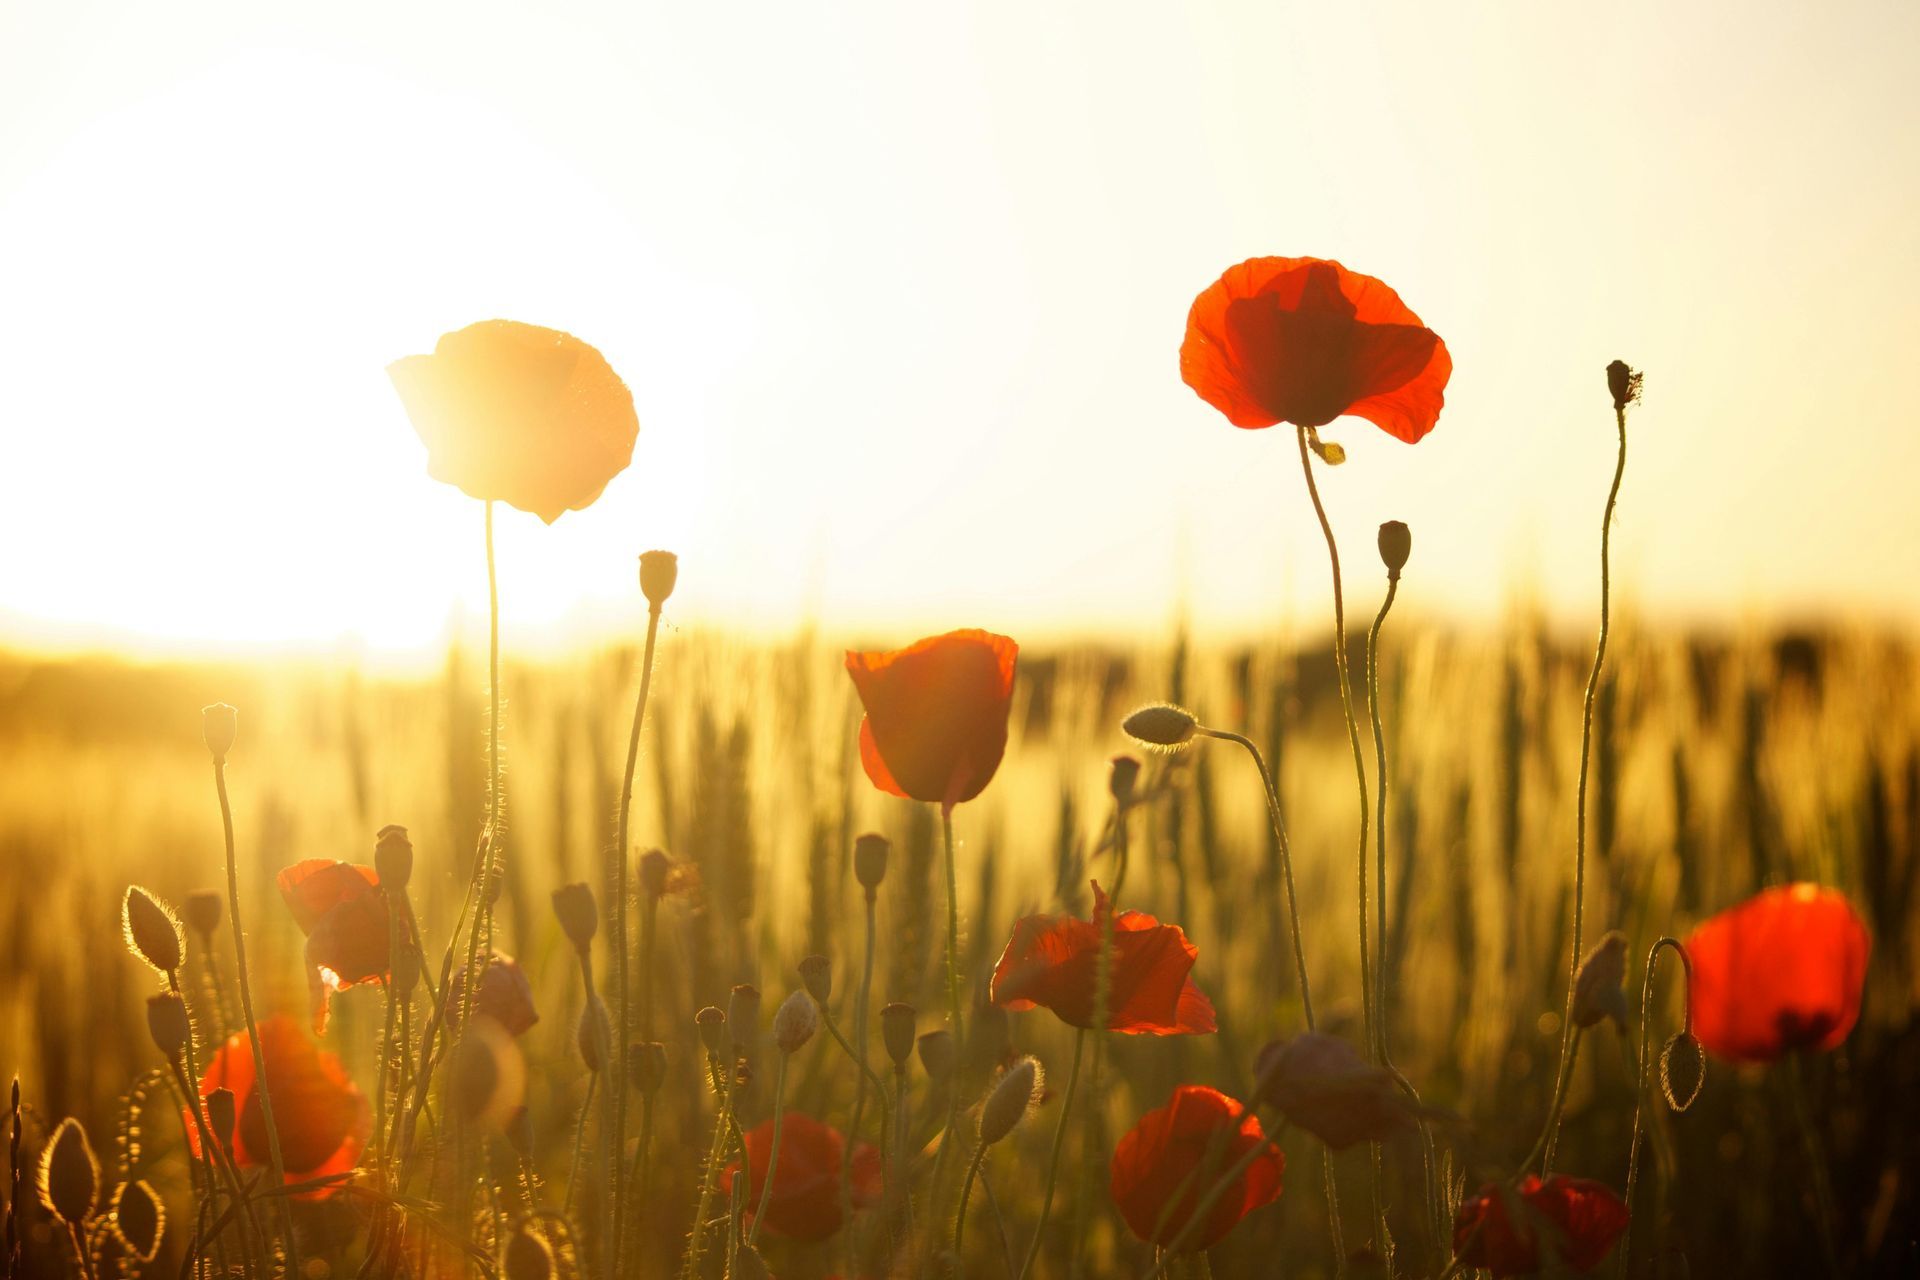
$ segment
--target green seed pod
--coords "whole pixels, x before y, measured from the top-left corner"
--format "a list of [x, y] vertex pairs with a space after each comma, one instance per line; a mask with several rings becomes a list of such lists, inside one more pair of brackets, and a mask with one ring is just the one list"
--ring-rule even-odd
[[1108, 785], [1110, 794], [1117, 804], [1124, 809], [1133, 803], [1142, 764], [1137, 757], [1124, 753], [1113, 756], [1110, 761]]
[[698, 1011], [695, 1021], [703, 1044], [709, 1054], [718, 1055], [727, 1044], [726, 1014], [716, 1006], [707, 1006]]
[[1378, 533], [1378, 547], [1381, 558], [1388, 572], [1389, 581], [1396, 581], [1400, 578], [1402, 569], [1409, 559], [1411, 548], [1411, 536], [1409, 527], [1401, 521], [1389, 521], [1380, 525]]
[[180, 1059], [191, 1036], [191, 1027], [188, 1014], [182, 997], [172, 991], [151, 996], [147, 1003], [147, 1017], [150, 1034], [155, 1044], [169, 1063]]
[[917, 1044], [918, 1052], [922, 1065], [931, 1080], [944, 1080], [951, 1072], [955, 1063], [955, 1051], [952, 1034], [949, 1030], [943, 1028], [920, 1035]]
[[413, 867], [414, 853], [406, 827], [390, 823], [377, 833], [374, 861], [381, 888], [391, 895], [400, 895], [407, 890]]
[[223, 917], [223, 899], [219, 892], [214, 890], [198, 890], [188, 895], [183, 904], [182, 914], [187, 926], [204, 939], [209, 939], [217, 929]]
[[130, 886], [123, 901], [123, 922], [125, 934], [132, 952], [163, 975], [179, 970], [182, 959], [182, 942], [179, 922], [167, 906], [139, 886]]
[[1142, 707], [1127, 716], [1122, 725], [1123, 731], [1143, 744], [1170, 750], [1180, 748], [1191, 742], [1198, 726], [1197, 720], [1189, 711], [1175, 705], [1163, 703]]
[[886, 836], [876, 833], [865, 833], [856, 838], [853, 854], [853, 863], [856, 879], [871, 900], [884, 879], [886, 873], [890, 850], [890, 843]]
[[234, 743], [237, 731], [237, 710], [229, 704], [211, 704], [203, 708], [203, 739], [216, 764], [224, 762]]
[[639, 579], [643, 594], [654, 611], [660, 609], [671, 595], [677, 583], [677, 554], [662, 550], [651, 550], [640, 555]]
[[806, 990], [814, 999], [824, 1004], [831, 998], [831, 962], [826, 956], [810, 955], [801, 961], [798, 968]]
[[916, 1010], [909, 1004], [894, 1002], [883, 1006], [880, 1015], [884, 1047], [895, 1067], [904, 1069], [913, 1056], [916, 1040]]
[[791, 1055], [810, 1041], [819, 1026], [819, 1011], [814, 999], [807, 991], [795, 991], [777, 1008], [772, 1025], [773, 1037], [777, 1048], [784, 1054]]
[[576, 950], [583, 951], [589, 947], [597, 931], [598, 923], [597, 904], [592, 890], [585, 882], [564, 885], [551, 894], [553, 908], [565, 935]]

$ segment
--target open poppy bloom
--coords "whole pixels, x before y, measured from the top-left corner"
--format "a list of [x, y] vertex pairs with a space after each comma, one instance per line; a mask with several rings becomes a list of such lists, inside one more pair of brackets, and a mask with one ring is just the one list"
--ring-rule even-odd
[[[767, 1210], [765, 1229], [785, 1238], [802, 1241], [825, 1240], [843, 1226], [839, 1196], [839, 1172], [845, 1138], [837, 1129], [789, 1108], [783, 1115], [779, 1161]], [[743, 1134], [751, 1173], [746, 1202], [749, 1222], [760, 1206], [773, 1139], [773, 1125], [770, 1119]], [[852, 1202], [857, 1209], [877, 1203], [883, 1190], [879, 1154], [869, 1143], [857, 1144], [852, 1161]], [[737, 1159], [723, 1171], [721, 1189], [730, 1192], [741, 1167]]]
[[1234, 1100], [1206, 1086], [1181, 1085], [1166, 1106], [1146, 1114], [1117, 1144], [1110, 1165], [1110, 1194], [1132, 1233], [1147, 1243], [1167, 1248], [1185, 1231], [1199, 1203], [1224, 1174], [1255, 1146], [1265, 1150], [1238, 1175], [1237, 1181], [1181, 1243], [1182, 1251], [1199, 1251], [1213, 1246], [1248, 1214], [1280, 1197], [1285, 1155], [1267, 1141], [1257, 1116]]
[[551, 523], [567, 510], [588, 507], [630, 460], [639, 427], [630, 392], [597, 349], [566, 332], [495, 318], [441, 336], [432, 355], [407, 356], [387, 366], [416, 433], [428, 447], [430, 476], [481, 500], [501, 500]]
[[364, 982], [384, 982], [390, 970], [389, 915], [385, 895], [379, 891], [377, 872], [370, 866], [312, 858], [281, 871], [276, 879], [282, 896], [307, 939], [305, 955], [315, 1034], [326, 1031], [331, 993]]
[[[369, 1102], [348, 1077], [336, 1056], [321, 1050], [289, 1016], [275, 1015], [257, 1023], [287, 1184], [350, 1171], [357, 1162], [373, 1127]], [[202, 1098], [223, 1087], [233, 1093], [237, 1119], [230, 1153], [237, 1165], [264, 1169], [269, 1163], [267, 1134], [257, 1088], [252, 1047], [244, 1031], [229, 1038], [212, 1057], [199, 1084]], [[194, 1154], [200, 1153], [197, 1127], [189, 1123], [187, 1131]], [[336, 1187], [302, 1193], [303, 1198], [318, 1198], [333, 1194]]]
[[1337, 1037], [1317, 1032], [1308, 1032], [1266, 1045], [1256, 1057], [1257, 1097], [1279, 1108], [1289, 1120], [1312, 1133], [1336, 1151], [1363, 1141], [1383, 1141], [1414, 1126], [1417, 1112], [1401, 1093], [1389, 1070], [1367, 1063], [1350, 1043]]
[[1610, 1252], [1629, 1224], [1629, 1209], [1611, 1189], [1598, 1182], [1555, 1173], [1544, 1180], [1529, 1173], [1514, 1190], [1490, 1182], [1462, 1205], [1455, 1219], [1454, 1250], [1467, 1266], [1489, 1269], [1495, 1278], [1530, 1275], [1541, 1271], [1547, 1258], [1579, 1273], [1593, 1270]]
[[[1124, 911], [1114, 917], [1107, 1030], [1130, 1034], [1171, 1035], [1215, 1032], [1215, 1009], [1190, 977], [1198, 951], [1177, 925], [1165, 925], [1144, 912]], [[1110, 904], [1096, 881], [1094, 920], [1086, 921], [1065, 915], [1023, 917], [1017, 923], [993, 974], [990, 990], [993, 1003], [1017, 1011], [1044, 1005], [1069, 1025], [1095, 1030], [1098, 964]]]
[[[472, 999], [473, 1013], [490, 1018], [511, 1036], [519, 1037], [539, 1021], [534, 1004], [531, 984], [521, 966], [510, 956], [496, 949], [491, 951]], [[465, 1006], [468, 966], [463, 964], [453, 975], [447, 986], [448, 1023], [455, 1031], [459, 1029]]]
[[992, 779], [1004, 754], [1018, 645], [1010, 638], [979, 630], [960, 630], [921, 640], [897, 651], [847, 652], [845, 661], [866, 712], [860, 730], [861, 760], [868, 777], [877, 788], [898, 796], [951, 807], [978, 796]]
[[1858, 1021], [1870, 945], [1868, 929], [1842, 893], [1813, 884], [1801, 883], [1766, 890], [1700, 924], [1684, 942], [1691, 972], [1689, 996], [1695, 1037], [1711, 1052], [1735, 1062], [1769, 1062], [1798, 1049], [1832, 1050], [1844, 1041]]
[[1180, 354], [1182, 379], [1239, 428], [1266, 428], [1282, 422], [1313, 429], [1346, 415], [1368, 419], [1402, 441], [1414, 444], [1436, 424], [1452, 365], [1446, 346], [1384, 283], [1322, 258], [1252, 258], [1231, 268], [1194, 300]]

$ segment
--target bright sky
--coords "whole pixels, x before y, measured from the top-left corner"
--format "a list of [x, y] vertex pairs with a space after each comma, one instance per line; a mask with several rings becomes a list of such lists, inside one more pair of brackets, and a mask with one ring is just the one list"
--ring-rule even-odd
[[498, 315], [571, 330], [600, 347], [633, 388], [642, 427], [633, 465], [587, 513], [501, 519], [502, 590], [510, 627], [527, 637], [635, 619], [634, 554], [659, 545], [681, 553], [680, 619], [790, 627], [805, 617], [881, 640], [972, 624], [1024, 636], [1166, 626], [1181, 607], [1203, 625], [1240, 628], [1324, 616], [1327, 570], [1287, 431], [1238, 432], [1180, 383], [1176, 355], [1188, 303], [1227, 266], [1253, 254], [1325, 255], [1384, 279], [1449, 342], [1456, 370], [1436, 432], [1411, 448], [1358, 421], [1332, 427], [1353, 460], [1324, 483], [1361, 599], [1375, 598], [1374, 526], [1391, 517], [1414, 527], [1406, 601], [1435, 614], [1484, 615], [1523, 591], [1560, 612], [1591, 610], [1597, 521], [1614, 447], [1602, 367], [1617, 355], [1647, 370], [1616, 541], [1621, 588], [1638, 608], [1731, 618], [1832, 608], [1920, 615], [1920, 440], [1911, 377], [1920, 319], [1920, 6], [1216, 4], [113, 4], [0, 0], [0, 640], [89, 644], [140, 639], [168, 649], [361, 642], [377, 651], [431, 647], [485, 604], [480, 505], [432, 481], [383, 366], [467, 322]]

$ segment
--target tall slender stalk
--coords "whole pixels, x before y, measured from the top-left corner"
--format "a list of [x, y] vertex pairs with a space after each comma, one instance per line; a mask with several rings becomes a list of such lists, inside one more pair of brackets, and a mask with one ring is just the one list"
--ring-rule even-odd
[[756, 1244], [770, 1205], [776, 1180], [783, 1136], [787, 1065], [792, 1053], [782, 1050], [777, 1059], [772, 1120], [772, 1132], [766, 1176], [758, 1206], [755, 1211], [752, 1225], [744, 1239], [748, 1247]]
[[956, 1277], [964, 1274], [964, 1231], [971, 1191], [980, 1171], [988, 1144], [983, 1138], [978, 1140], [963, 1183], [955, 1225], [953, 1243], [954, 1267]]
[[1039, 1218], [1018, 1279], [1023, 1280], [1031, 1273], [1042, 1246], [1050, 1213], [1066, 1130], [1077, 1088], [1086, 1037], [1085, 1031], [1076, 1029], [1074, 1051], [1060, 1116], [1056, 1124]]
[[[843, 1146], [839, 1183], [842, 1219], [846, 1227], [847, 1274], [854, 1274], [857, 1248], [852, 1225], [852, 1162], [864, 1112], [871, 1071], [868, 1064], [868, 1014], [877, 938], [876, 919], [876, 892], [868, 887], [865, 891], [865, 946], [862, 979], [855, 999], [853, 1044], [859, 1071], [847, 1142]], [[883, 1135], [882, 1151], [883, 1168], [890, 1182], [893, 1153], [889, 1151]], [[885, 1090], [879, 1087], [882, 1112], [882, 1133], [886, 1131]]]
[[950, 805], [941, 805], [941, 814], [947, 897], [946, 973], [954, 1057], [953, 1077], [949, 1082], [949, 1101], [946, 1127], [943, 1131], [929, 1187], [929, 1194], [938, 1198], [956, 1137], [960, 1108], [959, 1072], [965, 1060], [958, 952], [959, 916], [958, 912], [956, 858]]
[[[1642, 1130], [1642, 1113], [1645, 1107], [1652, 1053], [1651, 1015], [1652, 983], [1659, 954], [1663, 948], [1671, 948], [1691, 978], [1691, 962], [1682, 944], [1675, 938], [1664, 936], [1655, 942], [1649, 950], [1643, 975], [1640, 1026], [1640, 1040], [1636, 1079], [1635, 1106], [1629, 1152], [1629, 1163], [1623, 1201], [1631, 1215], [1639, 1168], [1639, 1152]], [[1621, 1244], [1621, 1275], [1630, 1275], [1632, 1233], [1630, 1227]], [[1691, 999], [1685, 999], [1683, 1034], [1690, 1035], [1692, 1023]]]

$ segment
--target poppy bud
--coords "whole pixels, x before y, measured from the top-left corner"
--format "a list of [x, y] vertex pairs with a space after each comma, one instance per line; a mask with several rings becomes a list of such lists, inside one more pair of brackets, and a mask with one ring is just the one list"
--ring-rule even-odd
[[648, 1097], [656, 1094], [665, 1082], [668, 1064], [665, 1044], [655, 1041], [628, 1046], [627, 1060], [630, 1086]]
[[979, 1132], [982, 1144], [991, 1145], [1003, 1140], [1038, 1103], [1043, 1090], [1043, 1073], [1037, 1060], [1030, 1056], [1024, 1056], [1005, 1072], [985, 1100], [980, 1113]]
[[1677, 1113], [1684, 1113], [1698, 1097], [1703, 1087], [1705, 1068], [1702, 1045], [1691, 1033], [1682, 1032], [1669, 1039], [1663, 1048], [1660, 1062], [1662, 1091], [1671, 1109]]
[[895, 1067], [904, 1069], [912, 1056], [915, 1046], [916, 1010], [908, 1004], [894, 1002], [883, 1006], [880, 1015], [884, 1046]]
[[419, 980], [421, 971], [421, 957], [417, 947], [404, 939], [399, 949], [391, 958], [390, 975], [395, 995], [403, 998], [411, 995]]
[[831, 962], [826, 956], [810, 955], [801, 961], [798, 968], [806, 990], [814, 999], [824, 1005], [831, 997]]
[[1110, 795], [1121, 808], [1128, 807], [1133, 801], [1142, 764], [1137, 757], [1123, 753], [1111, 757], [1108, 780]]
[[110, 1207], [109, 1220], [115, 1240], [135, 1258], [142, 1262], [151, 1262], [157, 1254], [164, 1233], [165, 1215], [163, 1203], [147, 1181], [122, 1182], [116, 1189]]
[[610, 1019], [603, 1000], [595, 992], [583, 1009], [577, 1027], [576, 1042], [583, 1061], [590, 1073], [598, 1073], [605, 1063], [611, 1035]]
[[870, 901], [885, 878], [891, 842], [885, 836], [877, 833], [865, 833], [856, 838], [853, 855], [853, 862], [856, 879], [865, 890]]
[[819, 1026], [819, 1014], [813, 998], [806, 991], [795, 991], [777, 1008], [772, 1025], [773, 1038], [778, 1049], [785, 1055], [795, 1053], [812, 1038]]
[[674, 553], [662, 550], [653, 550], [641, 554], [639, 575], [641, 588], [653, 611], [658, 611], [673, 592], [677, 581], [677, 557]]
[[148, 998], [147, 1007], [147, 1019], [151, 1037], [165, 1059], [172, 1062], [180, 1058], [191, 1036], [191, 1026], [183, 999], [177, 993], [165, 992]]
[[920, 1060], [930, 1079], [942, 1080], [952, 1071], [955, 1061], [955, 1051], [953, 1037], [949, 1030], [943, 1028], [920, 1035], [917, 1045]]
[[132, 886], [127, 891], [123, 905], [123, 920], [125, 935], [134, 953], [159, 972], [165, 974], [177, 971], [183, 958], [179, 925], [171, 911], [140, 887]]
[[533, 1152], [534, 1136], [530, 1113], [527, 1107], [521, 1106], [514, 1111], [504, 1126], [504, 1135], [514, 1151], [524, 1159], [531, 1159]]
[[390, 823], [377, 833], [374, 861], [380, 885], [391, 897], [403, 894], [408, 887], [413, 867], [413, 850], [406, 827]]
[[1175, 705], [1163, 703], [1142, 707], [1125, 718], [1122, 727], [1124, 732], [1144, 744], [1169, 749], [1179, 748], [1190, 742], [1198, 726], [1196, 718], [1188, 711]]
[[1411, 536], [1409, 527], [1401, 521], [1388, 521], [1379, 526], [1378, 547], [1381, 558], [1388, 572], [1389, 582], [1398, 581], [1411, 552]]
[[554, 1273], [554, 1260], [549, 1244], [541, 1237], [534, 1234], [524, 1224], [509, 1237], [504, 1256], [504, 1274], [508, 1280], [550, 1280]]
[[215, 763], [223, 763], [234, 743], [237, 730], [237, 709], [230, 705], [221, 703], [203, 707], [203, 735], [205, 743]]
[[726, 1044], [726, 1014], [716, 1006], [705, 1006], [697, 1012], [695, 1021], [704, 1046], [710, 1055], [718, 1055]]
[[99, 1165], [84, 1129], [76, 1119], [69, 1117], [61, 1122], [49, 1142], [41, 1161], [39, 1188], [43, 1204], [63, 1223], [73, 1228], [83, 1224], [91, 1214], [98, 1193]]
[[756, 1033], [761, 1004], [761, 993], [756, 986], [742, 984], [732, 987], [726, 1018], [726, 1024], [732, 1045], [737, 1052], [744, 1052]]
[[1627, 938], [1620, 931], [1609, 931], [1583, 960], [1576, 974], [1572, 1011], [1575, 1027], [1592, 1027], [1604, 1018], [1611, 1018], [1624, 1033], [1628, 1012], [1623, 986], [1627, 957]]
[[665, 896], [670, 886], [672, 861], [665, 852], [656, 847], [645, 852], [639, 860], [638, 868], [640, 884], [647, 895], [656, 900]]
[[582, 882], [565, 885], [553, 891], [551, 896], [554, 910], [564, 933], [577, 951], [586, 951], [596, 933], [598, 924], [597, 904], [591, 887]]
[[217, 890], [199, 890], [190, 894], [183, 903], [182, 914], [187, 925], [204, 939], [209, 939], [218, 927], [223, 915], [223, 899]]
[[205, 1100], [205, 1109], [207, 1121], [212, 1134], [222, 1147], [232, 1150], [236, 1119], [236, 1101], [233, 1092], [223, 1086], [210, 1091]]
[[1607, 383], [1616, 411], [1623, 411], [1627, 406], [1640, 400], [1643, 375], [1629, 366], [1623, 361], [1617, 359], [1609, 363], [1606, 370]]

